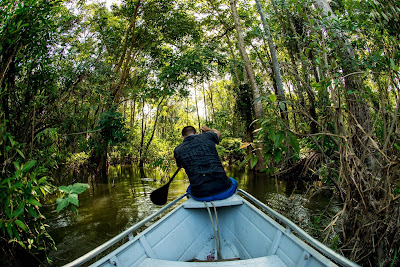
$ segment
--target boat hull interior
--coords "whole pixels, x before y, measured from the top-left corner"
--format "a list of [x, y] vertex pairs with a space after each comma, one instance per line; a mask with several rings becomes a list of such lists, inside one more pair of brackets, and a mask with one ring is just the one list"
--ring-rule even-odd
[[189, 199], [134, 238], [92, 265], [95, 266], [240, 266], [336, 266], [334, 263], [306, 244], [266, 214], [238, 195], [235, 195], [227, 200], [203, 203]]

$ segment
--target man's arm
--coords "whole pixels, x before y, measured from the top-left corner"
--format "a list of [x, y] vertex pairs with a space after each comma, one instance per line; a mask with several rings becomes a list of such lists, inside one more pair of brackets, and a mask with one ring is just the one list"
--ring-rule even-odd
[[219, 139], [221, 138], [221, 134], [218, 130], [214, 129], [212, 129], [204, 125], [204, 127], [203, 125], [201, 129], [202, 131], [203, 132], [207, 132], [209, 131], [213, 132], [217, 134]]

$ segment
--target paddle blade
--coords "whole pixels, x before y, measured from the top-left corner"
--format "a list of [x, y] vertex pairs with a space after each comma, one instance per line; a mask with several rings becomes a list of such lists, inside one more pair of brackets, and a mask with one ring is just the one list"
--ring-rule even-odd
[[166, 204], [168, 195], [169, 183], [168, 183], [163, 186], [157, 189], [150, 194], [150, 198], [153, 203], [157, 205], [162, 205]]

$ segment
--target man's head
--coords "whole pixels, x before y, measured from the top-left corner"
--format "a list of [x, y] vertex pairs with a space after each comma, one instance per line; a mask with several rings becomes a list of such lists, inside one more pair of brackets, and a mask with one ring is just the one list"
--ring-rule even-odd
[[183, 128], [182, 131], [182, 137], [184, 138], [190, 135], [196, 134], [197, 133], [195, 128], [191, 126], [187, 126]]

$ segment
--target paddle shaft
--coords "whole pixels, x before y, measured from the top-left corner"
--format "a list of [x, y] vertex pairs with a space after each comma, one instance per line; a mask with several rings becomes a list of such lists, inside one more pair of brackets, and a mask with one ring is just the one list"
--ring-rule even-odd
[[170, 179], [167, 184], [170, 184], [178, 173], [180, 171], [181, 167], [178, 167], [178, 168]]
[[153, 203], [157, 205], [164, 205], [167, 201], [169, 185], [173, 180], [181, 168], [178, 168], [176, 171], [167, 183], [161, 187], [155, 190], [150, 194], [150, 198]]

